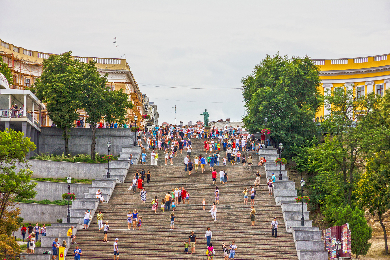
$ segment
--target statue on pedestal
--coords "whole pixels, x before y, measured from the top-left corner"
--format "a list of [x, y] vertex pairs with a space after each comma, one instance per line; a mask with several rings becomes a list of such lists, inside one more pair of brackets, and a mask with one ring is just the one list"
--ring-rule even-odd
[[199, 114], [204, 116], [204, 126], [208, 127], [209, 125], [209, 112], [208, 114], [207, 109], [205, 109], [205, 111], [201, 114]]

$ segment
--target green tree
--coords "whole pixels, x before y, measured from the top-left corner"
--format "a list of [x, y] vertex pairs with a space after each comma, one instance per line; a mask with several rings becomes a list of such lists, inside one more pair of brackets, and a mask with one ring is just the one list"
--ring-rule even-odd
[[83, 108], [87, 114], [86, 122], [89, 122], [92, 133], [91, 154], [91, 159], [95, 161], [96, 131], [97, 123], [101, 121], [105, 117], [107, 122], [111, 122], [115, 121], [120, 123], [124, 121], [127, 109], [132, 107], [131, 102], [127, 101], [129, 95], [117, 90], [111, 91], [109, 87], [106, 85], [107, 81], [107, 75], [101, 76], [97, 70], [95, 63], [91, 61], [87, 64], [82, 64], [82, 68], [83, 81], [81, 85], [82, 93], [79, 97], [81, 108]]
[[19, 247], [14, 240], [10, 237], [12, 232], [17, 230], [19, 226], [17, 221], [19, 213], [19, 209], [15, 209], [14, 199], [29, 199], [34, 197], [36, 193], [34, 190], [36, 183], [30, 182], [32, 173], [28, 168], [26, 157], [28, 153], [36, 148], [33, 142], [31, 142], [29, 138], [25, 138], [23, 133], [15, 131], [11, 129], [7, 129], [3, 132], [0, 132], [0, 165], [1, 163], [0, 177], [0, 257], [7, 257], [19, 254], [20, 251]]
[[284, 144], [286, 156], [296, 153], [295, 147], [300, 147], [305, 144], [307, 140], [311, 140], [317, 133], [316, 125], [314, 121], [315, 114], [322, 102], [322, 97], [318, 90], [320, 84], [319, 73], [319, 68], [307, 57], [302, 58], [294, 57], [290, 59], [277, 54], [273, 57], [268, 55], [260, 64], [255, 66], [253, 73], [242, 79], [243, 87], [243, 95], [247, 114], [243, 120], [247, 129], [253, 132], [257, 132], [264, 128], [270, 128], [272, 140], [273, 139]]
[[70, 129], [74, 126], [74, 121], [78, 119], [79, 115], [77, 111], [80, 107], [80, 100], [81, 90], [80, 86], [83, 82], [82, 65], [78, 60], [73, 60], [70, 51], [61, 55], [52, 55], [43, 62], [43, 71], [41, 77], [38, 78], [32, 90], [41, 101], [46, 104], [46, 107], [50, 118], [57, 126], [63, 130], [63, 136], [65, 143], [65, 154], [69, 154], [69, 145], [68, 147]]
[[12, 72], [11, 70], [5, 62], [3, 62], [3, 59], [4, 58], [0, 57], [0, 73], [2, 73], [6, 78], [10, 86], [11, 85], [13, 84], [13, 77]]
[[370, 100], [364, 105], [367, 107], [366, 116], [362, 120], [366, 126], [367, 133], [364, 137], [362, 146], [366, 148], [365, 156], [367, 161], [365, 169], [366, 170], [358, 184], [358, 189], [355, 191], [359, 200], [359, 205], [368, 210], [372, 216], [377, 216], [384, 235], [385, 249], [385, 254], [389, 253], [388, 249], [387, 234], [383, 216], [390, 208], [390, 189], [388, 185], [390, 181], [390, 118], [390, 92], [388, 89], [386, 95], [382, 98], [374, 100]]

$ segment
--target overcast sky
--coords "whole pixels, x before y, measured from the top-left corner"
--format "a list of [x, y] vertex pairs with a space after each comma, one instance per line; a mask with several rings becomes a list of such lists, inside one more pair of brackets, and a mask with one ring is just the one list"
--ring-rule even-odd
[[[174, 122], [174, 105], [177, 105], [177, 121], [195, 121], [203, 118], [200, 114], [207, 108], [210, 114], [210, 120], [214, 120], [230, 118], [235, 121], [241, 120], [245, 112], [240, 89], [242, 78], [251, 73], [254, 67], [268, 54], [272, 55], [278, 52], [291, 56], [302, 56], [307, 55], [312, 58], [339, 58], [386, 54], [390, 52], [390, 1], [373, 0], [369, 1], [330, 1], [290, 1], [259, 1], [199, 0], [157, 1], [73, 0], [62, 1], [42, 0], [0, 0], [0, 39], [28, 49], [53, 53], [61, 53], [71, 50], [76, 56], [119, 58], [124, 55], [143, 93], [147, 94], [158, 106], [160, 121]], [[117, 47], [112, 41], [117, 36]]]

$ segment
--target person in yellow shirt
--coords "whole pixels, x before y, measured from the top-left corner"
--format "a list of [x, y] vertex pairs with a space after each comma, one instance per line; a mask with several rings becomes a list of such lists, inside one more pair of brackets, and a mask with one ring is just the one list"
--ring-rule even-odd
[[71, 243], [73, 244], [77, 244], [75, 241], [76, 237], [77, 236], [73, 235], [73, 230], [74, 226], [71, 226], [67, 232], [67, 236], [71, 238]]

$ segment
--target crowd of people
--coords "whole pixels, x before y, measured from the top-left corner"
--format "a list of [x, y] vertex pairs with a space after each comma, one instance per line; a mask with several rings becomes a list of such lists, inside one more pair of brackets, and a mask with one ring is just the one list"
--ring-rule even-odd
[[[147, 132], [137, 135], [137, 143], [142, 149], [140, 164], [158, 165], [159, 159], [158, 155], [163, 153], [164, 157], [160, 165], [173, 165], [174, 158], [184, 153], [184, 171], [190, 175], [194, 172], [199, 173], [211, 172], [212, 183], [215, 187], [214, 194], [214, 200], [211, 205], [209, 212], [211, 216], [211, 221], [217, 221], [217, 214], [220, 201], [220, 190], [217, 185], [228, 184], [228, 170], [221, 168], [217, 173], [217, 166], [237, 165], [252, 166], [253, 162], [252, 155], [270, 143], [263, 135], [259, 141], [253, 135], [245, 133], [240, 129], [227, 128], [220, 130], [214, 127], [207, 131], [202, 127], [189, 127], [183, 128], [171, 126], [157, 127]], [[149, 197], [153, 198], [150, 203], [151, 209], [157, 215], [160, 207], [162, 213], [167, 213], [169, 220], [169, 230], [175, 230], [175, 211], [182, 205], [190, 203], [190, 194], [184, 186], [176, 187], [169, 191], [160, 199], [155, 195], [148, 195], [147, 186], [152, 180], [150, 170], [141, 169], [136, 171], [128, 191], [140, 196], [141, 203], [146, 204]], [[252, 226], [255, 226], [256, 212], [255, 205], [256, 187], [260, 186], [261, 176], [259, 170], [251, 187], [243, 187], [244, 206], [248, 204], [250, 196], [250, 209], [249, 216]], [[142, 217], [137, 209], [128, 211], [126, 218], [128, 230], [141, 230], [142, 224]], [[216, 252], [212, 243], [212, 232], [209, 226], [206, 231], [205, 236], [207, 242], [206, 253], [208, 259], [212, 259]], [[237, 248], [234, 240], [227, 245], [222, 243], [224, 259], [234, 259]], [[194, 254], [197, 237], [193, 230], [184, 244], [184, 252]], [[109, 231], [109, 222], [104, 220], [101, 210], [97, 215], [97, 219], [99, 230], [103, 230], [104, 235], [103, 242], [107, 243], [107, 235]], [[193, 143], [193, 138], [198, 139], [204, 138], [202, 149], [202, 154], [194, 154]], [[273, 192], [273, 184], [276, 180], [274, 175], [266, 181], [270, 196]], [[275, 217], [271, 224], [272, 236], [277, 237], [278, 222]], [[87, 229], [91, 218], [89, 210], [86, 210], [84, 221], [84, 228]], [[118, 238], [114, 244], [114, 259], [119, 259]], [[82, 253], [78, 246], [73, 255], [79, 259]], [[99, 190], [95, 195], [103, 203], [105, 199]], [[258, 165], [263, 166], [267, 160], [260, 156]], [[203, 198], [201, 207], [206, 211], [206, 199]], [[150, 152], [150, 162], [146, 153]], [[76, 239], [72, 237], [72, 243]]]

